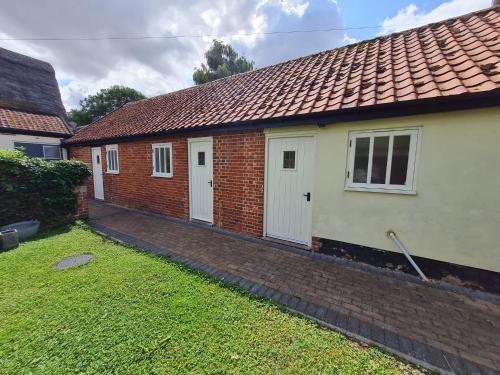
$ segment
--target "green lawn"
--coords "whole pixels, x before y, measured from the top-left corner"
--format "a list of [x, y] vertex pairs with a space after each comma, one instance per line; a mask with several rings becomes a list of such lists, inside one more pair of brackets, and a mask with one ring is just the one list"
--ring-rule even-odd
[[[359, 345], [332, 331], [319, 327], [309, 320], [291, 315], [269, 302], [257, 299], [176, 264], [109, 241], [81, 227], [75, 227], [67, 232], [47, 234], [42, 238], [24, 243], [17, 249], [0, 254], [0, 372], [12, 374], [43, 373], [47, 374], [76, 373], [129, 373], [133, 374], [170, 373], [233, 373], [382, 374], [421, 373], [414, 368], [375, 348]], [[80, 253], [93, 253], [97, 257], [87, 265], [62, 271], [53, 269], [52, 265], [64, 257]]]

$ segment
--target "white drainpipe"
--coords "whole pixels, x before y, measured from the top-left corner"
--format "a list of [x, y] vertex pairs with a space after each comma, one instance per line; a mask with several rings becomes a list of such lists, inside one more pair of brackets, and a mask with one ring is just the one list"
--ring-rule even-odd
[[413, 267], [424, 281], [429, 281], [428, 279], [418, 266], [414, 261], [411, 256], [407, 250], [398, 238], [396, 234], [393, 230], [390, 230], [386, 232], [387, 236], [391, 238], [396, 244], [401, 251]]

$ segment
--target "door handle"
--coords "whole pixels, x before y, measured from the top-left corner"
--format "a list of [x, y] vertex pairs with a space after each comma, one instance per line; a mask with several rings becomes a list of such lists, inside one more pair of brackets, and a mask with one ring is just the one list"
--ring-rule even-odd
[[307, 198], [305, 199], [309, 202], [311, 197], [311, 193], [309, 192], [305, 194], [302, 195], [305, 197]]
[[210, 187], [213, 187], [213, 183], [211, 179], [208, 183], [210, 184]]

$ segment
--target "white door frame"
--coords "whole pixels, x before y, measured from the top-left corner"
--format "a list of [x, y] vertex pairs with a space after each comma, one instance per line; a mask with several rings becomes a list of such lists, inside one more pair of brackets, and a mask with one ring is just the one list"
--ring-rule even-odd
[[215, 185], [213, 179], [213, 137], [209, 136], [209, 137], [188, 138], [188, 161], [189, 183], [188, 181], [189, 187], [189, 219], [191, 220], [193, 219], [192, 210], [192, 175], [191, 152], [191, 144], [198, 142], [211, 142], [212, 162], [212, 169], [211, 173], [212, 187], [211, 212], [210, 219], [209, 223], [213, 224], [214, 220], [213, 210], [214, 194], [214, 189]]
[[264, 183], [264, 190], [263, 237], [267, 237], [267, 222], [268, 200], [268, 183], [269, 179], [268, 176], [269, 168], [268, 164], [269, 148], [269, 139], [285, 138], [312, 137], [313, 139], [313, 150], [314, 156], [313, 174], [312, 172], [313, 180], [311, 183], [312, 205], [313, 203], [310, 225], [310, 231], [311, 235], [306, 246], [311, 247], [312, 243], [312, 224], [314, 212], [314, 203], [315, 195], [314, 190], [315, 174], [316, 152], [316, 138], [317, 132], [314, 130], [305, 130], [301, 131], [292, 131], [265, 133], [265, 166], [264, 174], [265, 178]]
[[[92, 170], [93, 176], [94, 194], [94, 198], [96, 199], [100, 199], [104, 200], [104, 187], [103, 174], [102, 170], [103, 166], [102, 151], [100, 146], [98, 147], [92, 147], [91, 150]], [[99, 156], [100, 160], [100, 179], [102, 190], [102, 198], [97, 198], [96, 195], [96, 180], [94, 172], [94, 151], [98, 151]]]

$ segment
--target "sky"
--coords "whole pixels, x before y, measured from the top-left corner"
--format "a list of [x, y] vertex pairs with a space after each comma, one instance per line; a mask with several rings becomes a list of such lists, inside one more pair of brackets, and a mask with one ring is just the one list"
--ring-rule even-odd
[[[0, 0], [0, 46], [24, 54], [49, 62], [54, 66], [66, 110], [78, 108], [80, 99], [112, 85], [122, 85], [135, 88], [149, 97], [192, 86], [192, 72], [204, 59], [203, 55], [215, 37], [231, 44], [238, 52], [254, 61], [257, 68], [364, 40], [464, 14], [491, 6], [491, 0], [192, 0], [175, 1], [168, 0]], [[139, 37], [158, 36], [175, 38], [100, 40], [25, 40], [39, 38], [74, 38]], [[315, 30], [323, 31], [269, 34], [273, 32]]]

